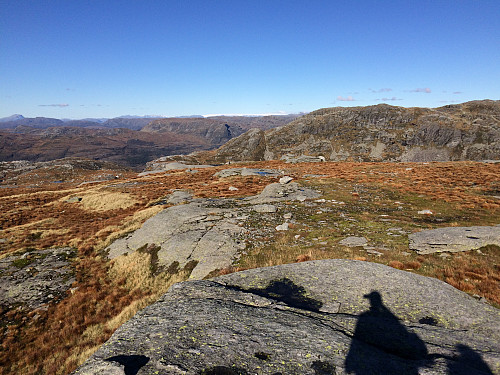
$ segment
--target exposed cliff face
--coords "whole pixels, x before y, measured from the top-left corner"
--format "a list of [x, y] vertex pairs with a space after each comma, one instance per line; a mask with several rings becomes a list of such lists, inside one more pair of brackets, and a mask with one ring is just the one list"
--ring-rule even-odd
[[240, 135], [245, 131], [238, 127], [231, 127], [223, 122], [219, 121], [202, 118], [179, 118], [177, 119], [162, 119], [153, 121], [144, 127], [140, 132], [147, 133], [164, 133], [187, 134], [196, 136], [206, 140], [212, 147], [219, 147], [233, 137]]
[[436, 108], [410, 108], [396, 107], [384, 104], [366, 107], [345, 108], [341, 107], [321, 109], [299, 118], [285, 126], [265, 131], [252, 131], [230, 141], [219, 149], [215, 157], [218, 161], [237, 160], [264, 160], [279, 159], [286, 155], [308, 155], [323, 156], [328, 160], [373, 161], [437, 161], [460, 160], [483, 160], [500, 159], [500, 101], [483, 100]]
[[[240, 116], [218, 116], [206, 118], [170, 118], [160, 119], [153, 121], [143, 128], [141, 132], [158, 133], [169, 132], [177, 134], [187, 134], [196, 136], [206, 140], [212, 147], [219, 147], [231, 139], [239, 136], [249, 130], [254, 128], [265, 130], [284, 125], [295, 119], [299, 115], [284, 115], [282, 116], [258, 116], [254, 117]], [[247, 156], [255, 156], [253, 154]]]

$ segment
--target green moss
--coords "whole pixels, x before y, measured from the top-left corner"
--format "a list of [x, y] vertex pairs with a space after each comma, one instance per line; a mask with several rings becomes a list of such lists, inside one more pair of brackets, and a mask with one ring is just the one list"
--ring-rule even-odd
[[12, 264], [14, 266], [21, 269], [32, 263], [33, 263], [34, 260], [26, 257], [27, 258], [20, 258], [13, 261]]

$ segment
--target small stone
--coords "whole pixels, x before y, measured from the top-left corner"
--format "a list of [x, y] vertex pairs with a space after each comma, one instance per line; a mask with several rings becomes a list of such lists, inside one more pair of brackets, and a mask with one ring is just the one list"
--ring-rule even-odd
[[67, 203], [77, 203], [83, 200], [82, 199], [81, 197], [71, 197], [66, 200]]
[[277, 211], [277, 210], [276, 206], [268, 204], [258, 204], [260, 205], [255, 205], [251, 208], [255, 211], [259, 213], [273, 213]]
[[375, 250], [373, 250], [369, 249], [365, 251], [368, 253], [374, 255], [379, 256], [379, 257], [383, 255], [384, 254], [380, 252]]
[[449, 253], [444, 252], [438, 255], [442, 258], [447, 258], [451, 256]]
[[293, 215], [291, 214], [293, 213], [287, 213], [283, 215], [284, 219], [291, 219]]
[[408, 256], [412, 254], [408, 252], [407, 252], [402, 252], [401, 255], [406, 256]]
[[228, 190], [231, 191], [238, 191], [239, 189], [233, 186], [230, 186]]
[[293, 178], [289, 176], [285, 176], [279, 179], [279, 183], [285, 185], [283, 184], [287, 184], [290, 183], [293, 179]]
[[276, 230], [279, 231], [287, 231], [289, 228], [289, 223], [286, 222], [280, 225], [276, 226]]
[[426, 209], [424, 210], [418, 211], [418, 214], [423, 215], [433, 215], [433, 212], [430, 210]]
[[366, 246], [368, 243], [367, 239], [364, 237], [350, 236], [340, 241], [339, 244], [346, 246], [353, 247], [362, 246]]
[[299, 240], [297, 239], [301, 238], [301, 235], [298, 235], [298, 234], [294, 236], [295, 240]]

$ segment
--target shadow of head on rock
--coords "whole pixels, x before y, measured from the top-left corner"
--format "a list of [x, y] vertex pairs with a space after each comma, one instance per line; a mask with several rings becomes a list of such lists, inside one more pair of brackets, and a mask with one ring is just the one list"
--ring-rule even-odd
[[380, 292], [374, 291], [364, 297], [370, 301], [370, 308], [359, 316], [352, 340], [350, 349], [345, 362], [347, 372], [358, 375], [379, 373], [390, 374], [418, 374], [418, 369], [430, 360], [425, 343], [413, 332], [408, 330], [401, 322], [383, 303]]
[[221, 366], [216, 366], [214, 367], [208, 368], [201, 371], [200, 375], [246, 375], [249, 373], [244, 369], [235, 367]]
[[117, 355], [119, 356], [114, 356], [106, 359], [106, 361], [111, 362], [116, 362], [124, 366], [124, 371], [125, 375], [136, 375], [140, 369], [148, 363], [150, 358], [146, 356], [142, 355]]
[[459, 354], [459, 356], [448, 360], [448, 368], [449, 374], [458, 375], [478, 374], [487, 375], [494, 375], [490, 368], [477, 352], [468, 346], [463, 344], [459, 344], [455, 347]]
[[315, 371], [315, 375], [335, 375], [336, 373], [336, 369], [332, 362], [331, 364], [330, 362], [317, 360], [312, 363], [311, 368]]
[[317, 312], [322, 307], [323, 303], [307, 296], [306, 290], [301, 286], [296, 285], [294, 282], [287, 278], [283, 278], [283, 279], [271, 281], [267, 287], [263, 289], [250, 289], [248, 291], [261, 296], [281, 302], [293, 307]]

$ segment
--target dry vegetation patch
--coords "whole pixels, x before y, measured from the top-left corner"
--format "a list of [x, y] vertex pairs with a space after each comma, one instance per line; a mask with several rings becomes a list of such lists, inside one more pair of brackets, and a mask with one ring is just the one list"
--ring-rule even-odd
[[96, 190], [98, 191], [92, 191], [82, 195], [81, 204], [84, 209], [94, 211], [107, 211], [128, 208], [139, 202], [133, 198], [134, 197], [129, 194], [119, 192]]
[[[37, 186], [0, 189], [1, 229], [0, 256], [23, 249], [70, 245], [78, 249], [75, 289], [59, 304], [47, 306], [47, 310], [28, 312], [21, 309], [5, 309], [0, 312], [2, 345], [0, 351], [0, 374], [14, 373], [33, 374], [67, 374], [84, 360], [122, 324], [139, 309], [154, 301], [173, 283], [188, 278], [193, 265], [180, 269], [174, 264], [168, 269], [157, 269], [154, 243], [138, 252], [116, 258], [112, 263], [99, 256], [100, 251], [116, 239], [140, 227], [144, 221], [166, 207], [165, 198], [176, 189], [191, 190], [194, 196], [211, 198], [232, 197], [237, 198], [260, 193], [265, 186], [278, 179], [257, 176], [218, 178], [213, 175], [227, 165], [193, 171], [174, 171], [141, 177], [129, 174], [128, 178], [81, 185], [82, 179], [55, 184], [40, 180]], [[248, 244], [248, 254], [220, 273], [229, 273], [251, 268], [318, 259], [340, 258], [355, 259], [381, 263], [443, 280], [461, 290], [484, 298], [500, 307], [500, 248], [492, 247], [442, 257], [438, 254], [420, 256], [408, 250], [407, 234], [424, 229], [448, 226], [491, 225], [500, 223], [499, 177], [500, 165], [468, 162], [445, 163], [331, 163], [287, 164], [278, 161], [240, 164], [238, 166], [278, 169], [305, 185], [321, 190], [325, 201], [281, 204], [277, 216], [251, 214], [243, 225], [251, 230], [267, 227]], [[341, 246], [339, 241], [349, 236], [364, 236], [370, 248]], [[273, 228], [283, 222], [283, 213], [293, 213], [289, 231], [278, 232]], [[69, 203], [67, 197], [82, 197], [81, 202]], [[419, 210], [432, 209], [433, 215], [420, 215]], [[95, 177], [89, 172], [87, 181]]]

